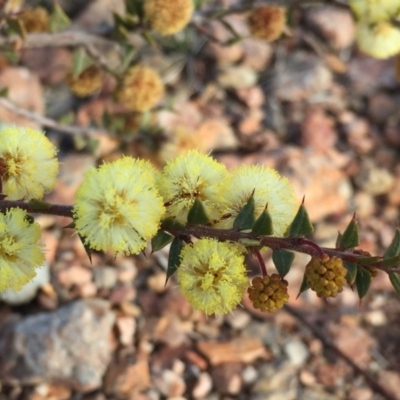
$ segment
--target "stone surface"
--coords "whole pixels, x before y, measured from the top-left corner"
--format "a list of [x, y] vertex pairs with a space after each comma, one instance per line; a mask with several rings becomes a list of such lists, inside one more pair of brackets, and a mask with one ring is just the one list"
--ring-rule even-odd
[[198, 343], [198, 350], [205, 355], [209, 360], [212, 365], [216, 365], [228, 362], [235, 362], [250, 363], [260, 358], [265, 359], [269, 359], [269, 354], [261, 341], [256, 338], [246, 337], [240, 337], [229, 342], [221, 342], [211, 341]]
[[109, 303], [101, 300], [75, 301], [51, 313], [41, 313], [2, 325], [0, 332], [0, 374], [4, 383], [19, 382], [25, 384], [32, 384], [53, 381], [63, 383], [78, 391], [86, 392], [100, 387], [103, 377], [111, 356], [111, 343], [109, 338], [115, 318], [109, 307]]

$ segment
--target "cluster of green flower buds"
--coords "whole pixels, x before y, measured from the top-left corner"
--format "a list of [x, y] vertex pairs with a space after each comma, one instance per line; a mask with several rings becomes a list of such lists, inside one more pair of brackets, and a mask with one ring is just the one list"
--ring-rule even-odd
[[272, 274], [271, 276], [267, 275], [263, 277], [258, 276], [252, 279], [252, 285], [248, 289], [249, 297], [253, 304], [254, 308], [258, 309], [262, 311], [274, 312], [283, 307], [284, 304], [288, 301], [289, 297], [287, 292], [288, 282], [279, 275], [277, 274]]
[[343, 264], [342, 260], [334, 256], [330, 258], [326, 253], [323, 258], [316, 257], [312, 257], [306, 268], [305, 273], [309, 287], [316, 292], [319, 297], [336, 297], [338, 293], [342, 292], [343, 287], [346, 283], [346, 277], [347, 271]]

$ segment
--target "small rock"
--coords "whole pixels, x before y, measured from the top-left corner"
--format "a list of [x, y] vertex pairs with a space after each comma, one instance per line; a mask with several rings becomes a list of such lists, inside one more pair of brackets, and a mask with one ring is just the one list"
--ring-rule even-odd
[[49, 384], [40, 384], [34, 388], [32, 395], [32, 400], [51, 400], [55, 399], [60, 400], [69, 400], [71, 397], [71, 389], [67, 387], [59, 385]]
[[120, 361], [115, 360], [110, 365], [104, 379], [104, 389], [107, 394], [125, 398], [128, 394], [146, 390], [151, 387], [151, 378], [148, 360], [139, 360], [134, 363], [130, 363], [126, 360]]
[[[43, 90], [38, 78], [26, 68], [18, 67], [6, 67], [0, 71], [0, 88], [8, 88], [8, 93], [7, 98], [17, 106], [18, 108], [31, 111], [43, 116], [45, 106], [43, 96]], [[19, 126], [27, 126], [40, 129], [37, 123], [30, 119], [25, 117], [19, 116], [0, 105], [0, 120], [4, 123], [12, 123]]]
[[386, 370], [387, 371], [382, 371], [380, 372], [378, 377], [378, 381], [387, 391], [393, 395], [393, 399], [400, 400], [400, 394], [399, 390], [400, 384], [400, 375], [398, 371], [394, 371]]
[[174, 372], [168, 369], [163, 371], [159, 374], [154, 377], [154, 384], [163, 395], [168, 397], [177, 396], [182, 396], [186, 389], [186, 384], [182, 377], [178, 375]]
[[309, 357], [309, 353], [308, 349], [305, 344], [301, 341], [297, 340], [292, 340], [288, 342], [284, 345], [284, 350], [291, 363], [295, 366], [299, 366], [303, 365], [308, 358]]
[[254, 383], [257, 379], [258, 377], [258, 373], [257, 369], [253, 366], [251, 365], [249, 365], [245, 367], [242, 372], [242, 378], [244, 385], [250, 385]]
[[166, 272], [157, 272], [157, 273], [149, 277], [147, 281], [149, 288], [158, 294], [163, 293], [168, 289], [170, 280], [167, 282], [166, 276]]
[[229, 342], [207, 341], [209, 342], [198, 342], [198, 350], [205, 355], [212, 365], [217, 365], [228, 362], [237, 363], [241, 362], [244, 363], [253, 363], [257, 358], [269, 359], [270, 355], [260, 340], [256, 338], [248, 337], [240, 337]]
[[221, 87], [225, 88], [242, 89], [251, 87], [255, 85], [258, 79], [256, 72], [252, 69], [248, 67], [242, 66], [232, 66], [221, 71], [218, 76], [217, 80]]
[[275, 92], [279, 100], [294, 102], [306, 99], [321, 92], [325, 91], [330, 88], [333, 79], [330, 70], [326, 67], [321, 59], [308, 53], [302, 51], [298, 51], [288, 56], [285, 68], [278, 72], [273, 80]]
[[226, 394], [230, 394], [234, 395], [240, 393], [242, 386], [242, 376], [241, 372], [242, 368], [242, 365], [238, 363], [224, 363], [213, 367], [212, 372], [212, 379], [214, 383], [216, 390], [220, 393]]
[[79, 265], [71, 265], [64, 269], [59, 271], [57, 274], [58, 280], [61, 285], [65, 287], [69, 287], [73, 285], [80, 286], [92, 281], [92, 271]]
[[193, 387], [192, 396], [196, 399], [201, 399], [205, 397], [211, 390], [213, 385], [211, 377], [207, 372], [203, 372], [200, 374], [194, 389]]
[[0, 372], [3, 382], [19, 382], [23, 384], [32, 384], [51, 381], [62, 381], [75, 390], [84, 392], [93, 390], [101, 386], [102, 379], [111, 357], [111, 347], [110, 336], [115, 317], [110, 308], [109, 303], [101, 300], [86, 300], [73, 302], [51, 313], [42, 313], [30, 316], [2, 327], [0, 334]]
[[222, 118], [210, 118], [205, 121], [201, 123], [197, 130], [197, 134], [200, 140], [203, 144], [206, 150], [209, 151], [217, 149], [222, 150], [236, 149], [239, 143], [237, 139], [233, 130], [226, 120]]
[[380, 168], [374, 165], [365, 163], [361, 167], [359, 174], [355, 177], [355, 181], [358, 186], [364, 191], [369, 194], [374, 196], [379, 195], [385, 194], [389, 192], [393, 186], [394, 182], [394, 177], [388, 170], [384, 168]]
[[334, 49], [341, 50], [349, 46], [353, 43], [355, 35], [355, 25], [354, 20], [349, 10], [327, 5], [317, 7], [310, 7], [306, 14], [306, 21], [319, 33], [323, 36]]
[[117, 318], [116, 325], [119, 335], [119, 339], [122, 345], [123, 345], [127, 346], [132, 344], [134, 339], [134, 335], [136, 330], [136, 321], [134, 318], [126, 316], [122, 316]]
[[335, 127], [335, 123], [332, 117], [328, 116], [321, 107], [315, 107], [315, 106], [308, 109], [300, 127], [302, 145], [311, 147], [317, 151], [323, 151], [328, 148], [334, 146], [338, 137]]
[[115, 267], [100, 266], [95, 268], [93, 272], [94, 276], [93, 275], [95, 285], [100, 289], [109, 289], [113, 288], [116, 284], [118, 279], [118, 273]]
[[297, 397], [299, 384], [296, 372], [295, 367], [288, 363], [284, 363], [278, 367], [274, 365], [264, 365], [259, 372], [259, 378], [252, 389], [252, 393], [258, 395], [256, 399], [296, 399]]
[[374, 395], [373, 391], [369, 388], [353, 388], [349, 391], [347, 399], [350, 400], [372, 400]]

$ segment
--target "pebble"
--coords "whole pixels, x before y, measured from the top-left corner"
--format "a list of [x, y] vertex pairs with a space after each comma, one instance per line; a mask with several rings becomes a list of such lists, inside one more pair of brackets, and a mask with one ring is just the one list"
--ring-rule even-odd
[[308, 358], [309, 356], [309, 352], [307, 347], [302, 341], [296, 340], [291, 340], [284, 345], [284, 350], [291, 363], [295, 366], [300, 366], [304, 364]]
[[91, 391], [101, 386], [103, 376], [110, 361], [112, 351], [110, 337], [115, 318], [108, 302], [96, 299], [76, 301], [66, 305], [53, 312], [47, 313], [40, 313], [23, 318], [18, 321], [12, 321], [0, 331], [0, 369], [2, 373], [2, 381], [6, 383], [18, 381], [25, 384], [54, 381], [61, 381], [75, 390], [82, 392]]

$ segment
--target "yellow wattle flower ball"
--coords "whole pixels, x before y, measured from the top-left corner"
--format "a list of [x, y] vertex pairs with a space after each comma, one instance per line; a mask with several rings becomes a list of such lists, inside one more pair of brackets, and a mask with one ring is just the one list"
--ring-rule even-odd
[[93, 65], [83, 71], [78, 76], [74, 77], [72, 73], [69, 73], [66, 78], [66, 81], [71, 90], [75, 95], [79, 97], [83, 97], [91, 95], [100, 89], [102, 82], [102, 74], [100, 69], [97, 66]]
[[155, 106], [158, 101], [164, 96], [164, 85], [158, 73], [151, 68], [144, 66], [136, 66], [129, 69], [128, 70], [122, 80], [116, 92], [116, 99], [131, 110], [134, 111], [144, 112]]
[[388, 21], [398, 15], [400, 11], [400, 0], [349, 0], [349, 5], [352, 10], [359, 21], [363, 23], [373, 23], [385, 21]]
[[371, 25], [361, 22], [357, 24], [356, 31], [356, 39], [359, 49], [366, 54], [378, 59], [385, 59], [394, 56], [400, 52], [400, 28], [393, 25], [389, 22], [380, 22], [374, 25]]
[[0, 292], [10, 289], [17, 291], [21, 290], [24, 285], [34, 278], [36, 274], [35, 269], [43, 264], [45, 257], [42, 251], [40, 242], [41, 234], [40, 226], [36, 223], [29, 223], [27, 219], [27, 213], [19, 208], [15, 208], [0, 214]]
[[260, 6], [253, 9], [248, 17], [247, 23], [251, 34], [255, 37], [271, 42], [279, 38], [283, 32], [286, 24], [286, 10], [282, 7], [270, 5], [263, 5], [265, 6]]
[[8, 126], [0, 129], [0, 158], [1, 162], [0, 173], [2, 181], [3, 193], [7, 195], [7, 200], [34, 199], [40, 199], [54, 187], [58, 170], [58, 160], [55, 158], [57, 151], [54, 146], [42, 132], [31, 128], [24, 128]]
[[18, 16], [19, 20], [22, 24], [27, 33], [33, 33], [48, 32], [50, 28], [50, 18], [48, 13], [46, 9], [42, 7], [38, 7], [36, 8], [23, 10]]
[[162, 35], [170, 35], [178, 32], [185, 28], [190, 21], [194, 10], [193, 0], [145, 0], [144, 5], [144, 13], [146, 18], [150, 23], [151, 27], [156, 31]]
[[210, 220], [215, 220], [219, 218], [221, 214], [218, 206], [228, 186], [229, 176], [224, 164], [219, 163], [209, 156], [202, 154], [195, 150], [191, 150], [184, 155], [177, 158], [167, 163], [158, 179], [158, 187], [166, 205], [166, 217], [173, 217], [182, 224], [186, 224], [188, 213], [197, 198], [201, 200], [204, 206], [207, 215]]
[[225, 314], [230, 312], [239, 304], [248, 285], [248, 280], [244, 263], [244, 257], [238, 247], [233, 243], [221, 242], [211, 239], [205, 238], [197, 241], [193, 244], [185, 246], [181, 253], [181, 263], [178, 269], [177, 276], [181, 291], [194, 309], [200, 310], [208, 314]]
[[151, 239], [156, 233], [165, 210], [162, 199], [155, 187], [155, 169], [148, 161], [140, 160], [129, 157], [124, 157], [114, 162], [102, 164], [98, 169], [92, 168], [86, 173], [82, 184], [77, 191], [75, 204], [73, 212], [77, 231], [84, 239], [85, 243], [94, 250], [105, 251], [109, 250], [127, 255], [140, 253], [146, 246], [147, 240]]
[[273, 232], [274, 236], [283, 236], [287, 228], [293, 220], [296, 211], [297, 203], [294, 191], [288, 179], [282, 176], [275, 170], [267, 167], [254, 165], [250, 166], [242, 165], [232, 170], [230, 184], [229, 188], [220, 199], [221, 215], [224, 215], [214, 226], [225, 229], [232, 228], [235, 219], [254, 191], [255, 211], [256, 220], [264, 210], [268, 203], [268, 211], [272, 218]]

